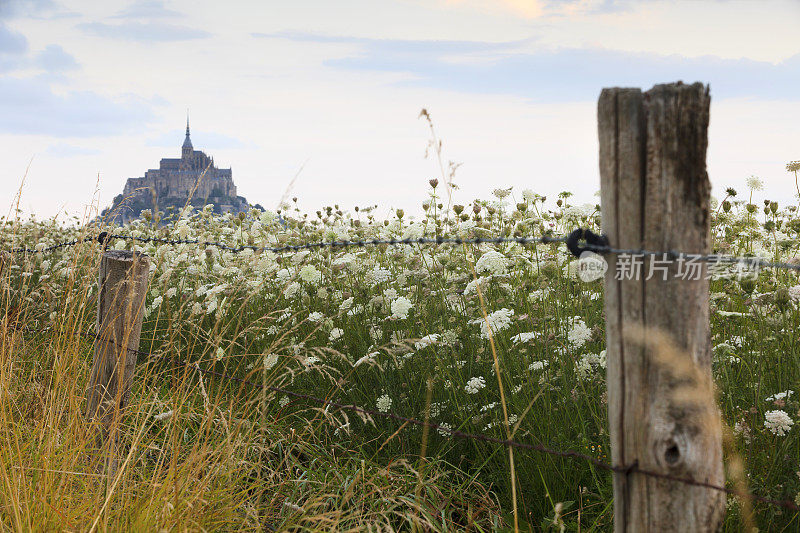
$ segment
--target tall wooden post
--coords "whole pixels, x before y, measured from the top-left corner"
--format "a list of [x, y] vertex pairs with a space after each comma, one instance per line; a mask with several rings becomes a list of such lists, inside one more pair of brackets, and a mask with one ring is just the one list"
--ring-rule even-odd
[[88, 391], [87, 418], [97, 423], [97, 444], [107, 449], [106, 470], [110, 481], [114, 479], [118, 464], [119, 429], [123, 412], [127, 404], [138, 354], [131, 352], [139, 347], [145, 298], [148, 286], [150, 261], [147, 256], [129, 251], [105, 251], [100, 262], [97, 320], [97, 334], [93, 363]]
[[[637, 465], [639, 469], [721, 485], [724, 481], [719, 418], [712, 391], [707, 265], [691, 266], [685, 261], [609, 254], [605, 285], [605, 303], [608, 366], [607, 375], [610, 432], [613, 464], [622, 467]], [[627, 249], [672, 250], [690, 253], [710, 253], [710, 185], [705, 165], [710, 96], [703, 84], [686, 85], [679, 83], [656, 86], [644, 94], [638, 89], [604, 88], [598, 106], [602, 217], [603, 230], [613, 247]], [[717, 532], [724, 515], [725, 495], [721, 492], [642, 474], [633, 469], [613, 474], [615, 532]]]

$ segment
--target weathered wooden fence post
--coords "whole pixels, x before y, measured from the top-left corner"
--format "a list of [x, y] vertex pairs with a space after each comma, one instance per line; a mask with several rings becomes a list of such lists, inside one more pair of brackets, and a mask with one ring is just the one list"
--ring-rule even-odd
[[141, 332], [145, 298], [148, 286], [150, 259], [146, 256], [136, 252], [111, 250], [104, 252], [100, 263], [97, 320], [97, 335], [92, 370], [88, 389], [87, 418], [97, 423], [97, 443], [105, 448], [107, 454], [105, 465], [109, 481], [114, 479], [118, 465], [119, 428], [130, 391], [138, 354], [129, 351], [138, 349]]
[[[609, 254], [605, 285], [605, 304], [608, 366], [607, 377], [610, 432], [613, 464], [716, 484], [724, 485], [720, 425], [712, 390], [707, 265], [661, 257]], [[656, 86], [644, 94], [638, 89], [604, 88], [598, 102], [599, 147], [603, 230], [613, 247], [627, 249], [670, 250], [691, 253], [708, 253], [710, 248], [710, 185], [705, 165], [710, 96], [703, 84], [686, 85], [679, 83]], [[725, 496], [723, 492], [647, 475], [632, 470], [613, 473], [615, 532], [718, 531], [724, 514]]]

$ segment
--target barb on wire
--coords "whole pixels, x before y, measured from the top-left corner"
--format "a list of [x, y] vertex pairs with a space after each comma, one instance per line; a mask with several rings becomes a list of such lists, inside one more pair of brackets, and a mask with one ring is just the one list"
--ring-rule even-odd
[[[591, 456], [575, 451], [554, 449], [543, 445], [526, 443], [480, 434], [465, 432], [431, 422], [366, 408], [353, 404], [347, 404], [270, 385], [266, 386], [262, 383], [209, 369], [201, 368], [198, 363], [193, 364], [183, 359], [173, 360], [162, 354], [143, 351], [127, 347], [128, 351], [152, 360], [171, 361], [179, 366], [196, 370], [201, 373], [218, 377], [257, 389], [263, 389], [327, 406], [423, 427], [428, 427], [456, 438], [491, 443], [521, 449], [535, 451], [558, 457], [585, 461], [600, 469], [627, 476], [636, 473], [646, 476], [719, 491], [727, 494], [752, 499], [759, 502], [788, 509], [794, 511], [800, 511], [800, 506], [790, 500], [780, 500], [752, 494], [743, 494], [738, 490], [702, 481], [651, 470], [640, 467], [637, 460], [628, 465], [613, 465]], [[78, 335], [95, 340], [101, 339], [101, 334], [79, 331]], [[49, 328], [34, 329], [23, 326], [15, 329], [40, 333], [45, 331]]]

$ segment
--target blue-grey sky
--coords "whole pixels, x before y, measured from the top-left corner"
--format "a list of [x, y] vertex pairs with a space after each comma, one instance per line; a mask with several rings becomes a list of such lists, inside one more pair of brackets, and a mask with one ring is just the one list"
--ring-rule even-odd
[[786, 161], [800, 158], [800, 2], [789, 0], [302, 0], [293, 1], [129, 0], [102, 2], [71, 0], [0, 0], [0, 172], [3, 177], [0, 208], [9, 208], [22, 182], [20, 208], [44, 217], [63, 211], [82, 215], [94, 200], [102, 207], [123, 189], [124, 181], [158, 165], [159, 158], [179, 155], [186, 110], [190, 111], [194, 144], [232, 171], [240, 192], [252, 202], [274, 208], [290, 180], [302, 168], [292, 192], [309, 211], [330, 203], [416, 209], [426, 195], [427, 180], [439, 174], [439, 164], [424, 157], [429, 131], [418, 115], [421, 108], [429, 109], [444, 147], [444, 159], [459, 162], [455, 202], [466, 203], [499, 187], [529, 188], [550, 195], [570, 189], [580, 202], [594, 202], [598, 183], [595, 108], [600, 89], [610, 86], [650, 87], [656, 83], [676, 81], [709, 83], [712, 99], [708, 168], [716, 193], [730, 185], [743, 189], [746, 178], [755, 174], [767, 182], [763, 197], [792, 202], [793, 180], [784, 168]]

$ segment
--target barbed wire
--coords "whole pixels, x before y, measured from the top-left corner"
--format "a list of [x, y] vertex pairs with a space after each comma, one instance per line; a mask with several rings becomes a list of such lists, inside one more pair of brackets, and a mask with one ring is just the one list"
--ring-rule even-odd
[[[800, 511], [800, 506], [790, 500], [780, 500], [741, 491], [712, 483], [652, 470], [640, 467], [637, 461], [629, 465], [614, 465], [583, 453], [570, 450], [561, 450], [538, 444], [532, 444], [480, 434], [461, 431], [448, 426], [432, 422], [362, 407], [355, 404], [347, 404], [316, 396], [262, 383], [215, 370], [200, 367], [199, 362], [192, 363], [183, 359], [175, 359], [163, 354], [143, 351], [127, 347], [128, 352], [154, 360], [171, 363], [186, 368], [193, 369], [202, 374], [214, 376], [254, 388], [281, 394], [327, 406], [371, 416], [383, 418], [436, 430], [441, 433], [460, 439], [484, 442], [520, 449], [529, 450], [567, 459], [583, 460], [602, 470], [625, 475], [636, 473], [646, 476], [704, 488], [743, 498], [748, 498], [766, 504], [780, 507], [794, 511]], [[96, 341], [100, 340], [125, 348], [110, 339], [101, 339], [101, 334], [78, 331], [79, 335]], [[44, 332], [47, 328], [36, 330], [17, 328], [39, 333]]]
[[[765, 269], [769, 268], [800, 271], [800, 263], [771, 261], [756, 257], [689, 253], [672, 250], [657, 251], [633, 248], [617, 248], [609, 245], [607, 240], [596, 240], [591, 237], [599, 237], [588, 230], [579, 228], [568, 236], [510, 237], [482, 237], [468, 238], [439, 236], [435, 237], [350, 240], [310, 242], [293, 245], [289, 244], [280, 246], [232, 245], [220, 242], [196, 239], [174, 239], [158, 237], [143, 237], [102, 232], [96, 237], [88, 237], [65, 242], [39, 249], [22, 247], [10, 249], [10, 253], [44, 253], [97, 240], [105, 247], [113, 239], [137, 242], [141, 244], [184, 245], [197, 245], [207, 247], [213, 247], [236, 254], [244, 251], [281, 253], [326, 248], [337, 248], [385, 245], [422, 245], [505, 244], [510, 243], [523, 244], [566, 244], [574, 256], [580, 257], [583, 252], [590, 251], [601, 255], [614, 254], [626, 256], [659, 257], [676, 261], [738, 265], [754, 269]], [[577, 242], [584, 239], [588, 240], [584, 246], [577, 246]]]
[[70, 241], [38, 250], [34, 248], [20, 248], [10, 249], [11, 253], [36, 253], [52, 251], [58, 249], [96, 240], [105, 245], [112, 239], [134, 241], [143, 244], [161, 244], [174, 246], [187, 244], [214, 247], [233, 253], [240, 253], [244, 251], [281, 253], [288, 252], [296, 252], [327, 247], [336, 248], [374, 246], [378, 245], [451, 244], [459, 245], [464, 244], [500, 244], [507, 243], [530, 244], [542, 244], [565, 243], [568, 237], [553, 237], [549, 236], [533, 237], [514, 237], [468, 238], [450, 237], [390, 239], [373, 239], [311, 242], [294, 245], [272, 246], [241, 245], [235, 246], [220, 242], [195, 239], [174, 239], [155, 237], [144, 237], [115, 234], [108, 234], [104, 232], [95, 237]]
[[55, 251], [59, 249], [74, 246], [85, 243], [91, 242], [96, 240], [96, 237], [92, 236], [88, 236], [83, 238], [63, 242], [50, 246], [39, 248], [30, 248], [22, 247], [12, 248], [6, 251], [13, 254], [26, 253], [45, 253]]

